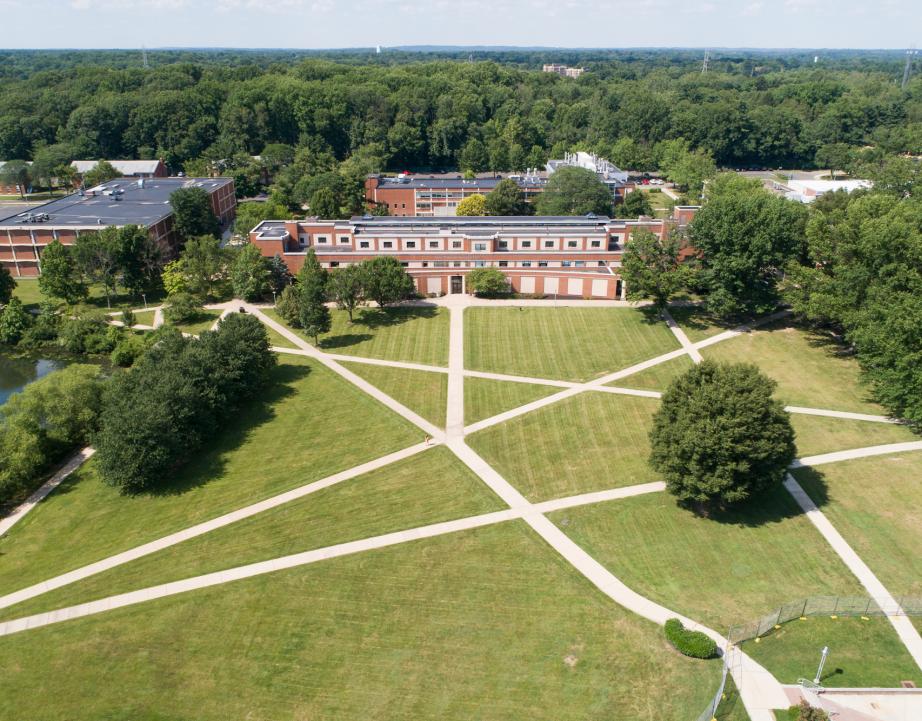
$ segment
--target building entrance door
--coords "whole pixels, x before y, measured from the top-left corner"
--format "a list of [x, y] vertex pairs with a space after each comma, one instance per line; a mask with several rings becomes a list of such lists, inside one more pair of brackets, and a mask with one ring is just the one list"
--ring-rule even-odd
[[459, 294], [463, 293], [463, 280], [462, 276], [451, 276], [451, 288], [450, 292], [453, 294]]

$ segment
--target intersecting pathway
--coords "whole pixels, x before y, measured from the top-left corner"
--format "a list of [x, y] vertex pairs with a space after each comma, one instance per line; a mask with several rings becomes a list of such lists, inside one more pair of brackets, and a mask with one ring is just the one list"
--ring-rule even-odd
[[[428, 525], [304, 552], [139, 590], [75, 606], [0, 623], [0, 636], [168, 596], [323, 560], [516, 519], [525, 521], [545, 542], [606, 595], [632, 612], [660, 624], [672, 616], [724, 643], [723, 636], [632, 591], [543, 515], [556, 510], [664, 490], [662, 482], [594, 492], [533, 504], [465, 443], [465, 435], [586, 391], [660, 397], [659, 393], [606, 385], [687, 353], [695, 363], [703, 360], [699, 350], [786, 315], [784, 311], [693, 344], [667, 311], [662, 315], [682, 348], [582, 384], [578, 383], [464, 370], [463, 316], [466, 306], [482, 304], [465, 296], [449, 296], [440, 302], [450, 313], [448, 368], [325, 353], [261, 312], [257, 306], [236, 301], [215, 306], [222, 318], [242, 307], [297, 347], [273, 350], [310, 356], [381, 402], [425, 432], [430, 440], [259, 502], [0, 598], [0, 608], [5, 608], [251, 516], [424, 451], [431, 444], [444, 444], [509, 506], [504, 510]], [[438, 428], [343, 366], [341, 360], [448, 374], [448, 394], [445, 429]], [[464, 376], [538, 384], [561, 388], [557, 393], [464, 427]], [[787, 705], [783, 688], [772, 675], [736, 647], [726, 648], [727, 663], [740, 691], [741, 697], [753, 721], [769, 721], [772, 709]], [[785, 484], [811, 520], [882, 607], [894, 608], [895, 601], [789, 474]], [[922, 450], [922, 441], [858, 449], [800, 459], [794, 467], [910, 450]], [[914, 658], [922, 667], [922, 641], [910, 622], [891, 616], [891, 621]], [[880, 416], [790, 406], [787, 411], [875, 422], [897, 422]]]

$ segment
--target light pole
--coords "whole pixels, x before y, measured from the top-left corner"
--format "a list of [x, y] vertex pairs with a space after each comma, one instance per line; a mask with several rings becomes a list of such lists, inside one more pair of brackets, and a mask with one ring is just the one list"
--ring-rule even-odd
[[142, 299], [144, 304], [144, 308], [147, 309], [147, 307], [146, 294], [142, 292]]
[[828, 653], [829, 651], [828, 646], [824, 646], [821, 653], [821, 657], [820, 661], [814, 681], [815, 684], [819, 684], [821, 677], [823, 668], [827, 659]]

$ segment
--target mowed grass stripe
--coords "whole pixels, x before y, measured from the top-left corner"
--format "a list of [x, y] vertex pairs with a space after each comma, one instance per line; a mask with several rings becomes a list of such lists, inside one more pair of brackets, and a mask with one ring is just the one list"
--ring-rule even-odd
[[473, 307], [465, 310], [465, 367], [469, 369], [526, 376], [577, 381], [586, 381], [676, 349], [679, 345], [664, 322], [651, 310], [627, 308], [522, 307]]
[[642, 721], [685, 721], [689, 708], [703, 709], [719, 678], [719, 663], [688, 660], [667, 647], [658, 627], [626, 612], [596, 590], [519, 521], [314, 564], [9, 636], [0, 647], [0, 718], [59, 718], [80, 721], [114, 718], [226, 719], [333, 718], [343, 721], [402, 719], [583, 721], [588, 718], [618, 718]]
[[795, 413], [789, 415], [796, 435], [795, 440], [799, 457], [816, 455], [854, 448], [920, 440], [917, 436], [905, 426], [894, 424], [852, 420]]
[[447, 373], [421, 371], [351, 362], [344, 362], [347, 368], [374, 385], [391, 397], [439, 427], [444, 427], [446, 422], [447, 391], [448, 379]]
[[540, 501], [582, 493], [660, 480], [647, 463], [649, 452], [648, 432], [659, 400], [599, 393], [583, 393], [534, 411], [468, 436], [468, 444], [531, 501]]
[[0, 611], [0, 619], [12, 619], [99, 599], [125, 592], [314, 549], [429, 524], [500, 510], [505, 507], [486, 485], [442, 445], [425, 452], [195, 538], [121, 566]]
[[[357, 310], [354, 315], [354, 322], [350, 323], [346, 311], [332, 310], [332, 327], [329, 333], [320, 336], [319, 348], [327, 352], [388, 360], [411, 362], [444, 367], [448, 365], [448, 349], [449, 315], [447, 310], [434, 306], [397, 306], [383, 309], [365, 308]], [[265, 314], [283, 325], [287, 325], [273, 309], [262, 309]], [[300, 329], [290, 329], [309, 342], [313, 341]]]
[[265, 398], [247, 405], [211, 445], [174, 475], [156, 495], [125, 496], [100, 481], [92, 460], [66, 481], [0, 540], [0, 589], [11, 592], [281, 492], [327, 476], [421, 441], [420, 434], [409, 423], [318, 363], [296, 356], [281, 356]]
[[469, 425], [558, 392], [560, 388], [551, 386], [487, 379], [468, 376], [464, 378], [465, 424]]

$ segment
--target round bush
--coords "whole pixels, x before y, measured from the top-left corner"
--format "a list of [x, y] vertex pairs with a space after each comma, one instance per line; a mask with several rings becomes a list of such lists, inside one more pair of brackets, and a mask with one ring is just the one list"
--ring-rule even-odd
[[717, 643], [703, 632], [686, 629], [678, 618], [668, 619], [664, 627], [665, 637], [682, 654], [693, 658], [706, 659], [714, 658], [717, 654]]

